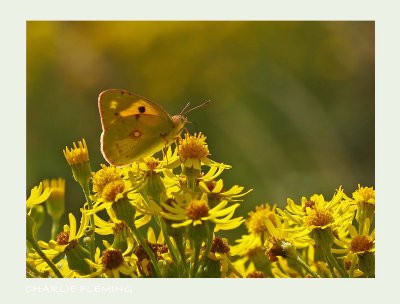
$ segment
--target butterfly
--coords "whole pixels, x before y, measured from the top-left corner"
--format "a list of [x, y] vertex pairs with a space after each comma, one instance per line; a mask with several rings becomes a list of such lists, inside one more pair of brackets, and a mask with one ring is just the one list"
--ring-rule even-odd
[[98, 104], [102, 128], [101, 141], [101, 152], [108, 163], [117, 166], [123, 166], [145, 157], [153, 154], [172, 144], [181, 133], [188, 121], [185, 114], [209, 103], [209, 101], [186, 111], [189, 104], [186, 105], [180, 114], [171, 116], [158, 104], [140, 96], [129, 92], [125, 90], [112, 89], [101, 92], [98, 98]]

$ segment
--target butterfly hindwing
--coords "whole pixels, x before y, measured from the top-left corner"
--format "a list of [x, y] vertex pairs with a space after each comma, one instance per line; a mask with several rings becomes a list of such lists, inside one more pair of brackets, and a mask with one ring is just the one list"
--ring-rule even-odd
[[108, 90], [100, 94], [99, 99], [99, 107], [102, 124], [103, 132], [101, 140], [101, 149], [104, 156], [108, 162], [114, 165], [120, 166], [128, 164], [142, 157], [155, 153], [164, 147], [167, 143], [165, 137], [173, 131], [174, 125], [168, 113], [155, 103], [126, 91], [118, 90]]

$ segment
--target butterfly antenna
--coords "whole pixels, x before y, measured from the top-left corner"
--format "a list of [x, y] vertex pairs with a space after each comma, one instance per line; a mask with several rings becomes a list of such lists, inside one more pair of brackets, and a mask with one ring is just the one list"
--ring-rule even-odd
[[185, 110], [190, 106], [190, 102], [188, 102], [185, 107], [184, 107], [180, 113], [180, 115], [184, 114]]
[[[211, 102], [211, 100], [209, 100], [197, 106], [186, 111], [182, 111], [181, 114], [184, 115], [185, 115], [190, 112], [201, 107], [205, 106]], [[184, 110], [186, 109], [188, 105], [186, 106], [185, 106]]]

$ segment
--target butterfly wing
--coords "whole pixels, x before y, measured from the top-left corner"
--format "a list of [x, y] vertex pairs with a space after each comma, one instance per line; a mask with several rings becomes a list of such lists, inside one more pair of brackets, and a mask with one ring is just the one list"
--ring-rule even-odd
[[103, 155], [108, 162], [114, 165], [120, 166], [128, 164], [138, 159], [154, 153], [158, 151], [168, 144], [167, 137], [174, 129], [174, 124], [167, 112], [155, 103], [136, 95], [123, 90], [113, 90], [103, 91], [99, 96], [99, 108], [103, 132], [101, 138], [101, 148]]

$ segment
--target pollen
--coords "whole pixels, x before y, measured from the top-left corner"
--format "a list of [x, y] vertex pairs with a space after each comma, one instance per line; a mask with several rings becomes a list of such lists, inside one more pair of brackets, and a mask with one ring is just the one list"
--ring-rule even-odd
[[261, 271], [254, 271], [250, 273], [247, 276], [247, 278], [265, 278], [265, 274]]
[[319, 209], [311, 209], [308, 213], [305, 219], [305, 223], [309, 226], [311, 226], [322, 227], [330, 224], [334, 222], [334, 218], [332, 214], [329, 210], [325, 209], [317, 210]]
[[118, 168], [112, 166], [108, 167], [104, 165], [102, 165], [102, 169], [92, 174], [92, 176], [93, 192], [97, 193], [101, 195], [106, 185], [114, 181], [122, 181], [120, 168], [119, 170]]
[[213, 239], [212, 246], [210, 250], [213, 253], [218, 253], [227, 254], [230, 252], [230, 248], [228, 244], [221, 238], [217, 237]]
[[249, 232], [256, 234], [262, 233], [266, 231], [267, 231], [266, 221], [270, 221], [275, 227], [277, 225], [274, 212], [270, 207], [269, 205], [262, 205], [256, 207], [256, 211], [254, 213], [253, 211], [249, 213], [249, 217], [245, 223], [247, 228]]
[[307, 213], [305, 212], [307, 212], [307, 208], [314, 209], [315, 207], [315, 202], [311, 200], [307, 200], [304, 205], [303, 208], [303, 212]]
[[[160, 244], [154, 244], [147, 241], [147, 244], [153, 252], [158, 260], [163, 260], [163, 258], [162, 254], [166, 253], [168, 252], [168, 248], [166, 245]], [[148, 259], [149, 261], [149, 257], [148, 255], [142, 246], [143, 245], [139, 245], [134, 252], [137, 257], [139, 261], [144, 261], [142, 260]]]
[[123, 192], [125, 187], [125, 183], [121, 180], [116, 180], [107, 184], [104, 188], [102, 193], [102, 197], [107, 201], [110, 202], [114, 202], [117, 195]]
[[112, 229], [114, 234], [118, 234], [119, 233], [125, 229], [128, 229], [128, 227], [126, 223], [124, 222], [119, 222], [121, 223], [116, 223]]
[[65, 231], [61, 232], [57, 235], [56, 240], [57, 244], [60, 245], [66, 245], [70, 242], [68, 242], [69, 238], [69, 233], [68, 231]]
[[87, 145], [85, 139], [82, 139], [82, 141], [78, 141], [78, 145], [76, 145], [75, 141], [73, 144], [73, 148], [69, 149], [67, 146], [64, 151], [63, 149], [64, 155], [69, 165], [72, 166], [78, 165], [89, 161], [89, 155]]
[[102, 261], [102, 263], [106, 269], [114, 269], [119, 267], [123, 262], [124, 261], [123, 256], [120, 250], [116, 249], [108, 249], [103, 252]]
[[362, 235], [358, 235], [352, 239], [350, 248], [352, 252], [356, 253], [357, 252], [364, 252], [373, 249], [374, 245], [374, 242], [372, 238], [368, 236]]
[[206, 143], [206, 138], [201, 132], [193, 136], [189, 134], [185, 134], [185, 138], [180, 140], [178, 147], [178, 154], [180, 158], [184, 160], [189, 159], [196, 159], [200, 160], [205, 157], [209, 156], [209, 151], [208, 147]]
[[202, 200], [192, 200], [189, 204], [186, 210], [187, 217], [193, 220], [198, 220], [209, 215], [209, 207], [207, 202]]
[[147, 167], [149, 171], [154, 171], [156, 169], [160, 162], [155, 158], [151, 157], [145, 162]]

